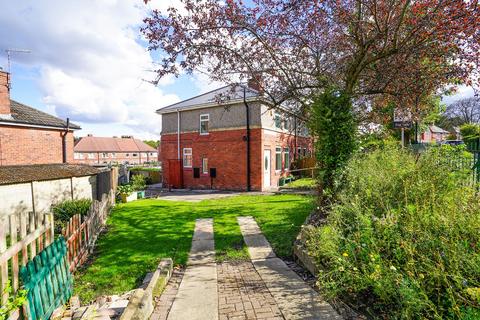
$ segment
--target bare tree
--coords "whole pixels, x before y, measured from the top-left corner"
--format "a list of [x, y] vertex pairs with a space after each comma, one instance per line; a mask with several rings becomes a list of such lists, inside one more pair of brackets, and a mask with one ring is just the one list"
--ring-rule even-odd
[[460, 119], [462, 122], [462, 124], [469, 123], [480, 123], [480, 98], [476, 97], [470, 97], [472, 98], [467, 98], [459, 100], [449, 105], [446, 110], [445, 115], [449, 118], [453, 119], [454, 118]]

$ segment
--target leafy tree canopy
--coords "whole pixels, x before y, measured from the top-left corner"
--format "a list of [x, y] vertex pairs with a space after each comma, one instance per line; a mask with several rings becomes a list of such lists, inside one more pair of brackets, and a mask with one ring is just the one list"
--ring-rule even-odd
[[179, 0], [183, 7], [169, 9], [167, 14], [154, 10], [144, 21], [143, 33], [149, 42], [151, 50], [160, 50], [162, 54], [157, 73], [158, 79], [170, 74], [205, 72], [211, 79], [228, 83], [254, 79], [262, 80], [264, 94], [277, 104], [289, 103], [303, 108], [310, 105], [311, 97], [331, 86], [338, 88], [359, 104], [381, 108], [391, 102], [400, 107], [418, 111], [429, 95], [446, 84], [477, 83], [476, 63], [480, 54], [478, 31], [480, 20], [479, 0], [322, 0], [254, 0], [248, 5], [242, 0]]

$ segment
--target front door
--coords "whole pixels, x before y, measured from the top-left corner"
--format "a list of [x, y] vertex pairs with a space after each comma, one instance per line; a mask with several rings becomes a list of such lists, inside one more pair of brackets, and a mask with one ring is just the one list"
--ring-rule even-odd
[[265, 149], [264, 152], [263, 169], [264, 167], [264, 188], [268, 188], [267, 189], [271, 187], [271, 152], [269, 149]]

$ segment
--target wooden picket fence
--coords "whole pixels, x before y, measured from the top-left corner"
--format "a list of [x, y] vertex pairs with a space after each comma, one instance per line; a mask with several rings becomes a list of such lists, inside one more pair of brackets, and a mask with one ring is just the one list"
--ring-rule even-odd
[[24, 266], [21, 267], [20, 273], [24, 286], [27, 291], [28, 309], [26, 313], [28, 319], [35, 320], [49, 319], [54, 310], [69, 301], [73, 291], [73, 284], [72, 275], [68, 269], [68, 264], [66, 256], [67, 252], [66, 244], [63, 237], [60, 237], [44, 249]]
[[[19, 279], [19, 265], [23, 266], [27, 264], [28, 260], [32, 260], [38, 253], [53, 242], [54, 234], [53, 215], [49, 213], [20, 212], [20, 213], [13, 214], [0, 220], [0, 288], [2, 295], [2, 305], [8, 301], [9, 295], [5, 290], [9, 282], [14, 292], [18, 290], [20, 284]], [[19, 312], [15, 312], [10, 319], [15, 319], [19, 317]]]
[[108, 195], [104, 194], [101, 201], [93, 201], [92, 205], [88, 214], [82, 217], [79, 213], [73, 216], [62, 230], [62, 236], [66, 239], [67, 247], [67, 258], [70, 265], [70, 271], [73, 272], [86, 261], [88, 255], [93, 249], [96, 241], [105, 223], [109, 210], [112, 205], [112, 193]]

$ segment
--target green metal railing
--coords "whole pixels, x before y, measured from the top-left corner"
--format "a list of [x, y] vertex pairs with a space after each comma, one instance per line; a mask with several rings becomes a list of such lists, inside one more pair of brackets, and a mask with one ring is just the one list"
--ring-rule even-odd
[[67, 250], [65, 241], [63, 237], [59, 237], [58, 239], [42, 251], [24, 266], [21, 269], [20, 274], [26, 290], [28, 291], [27, 295], [28, 303], [28, 319], [37, 320], [48, 319], [56, 308], [66, 303], [71, 298], [73, 282], [67, 260]]

